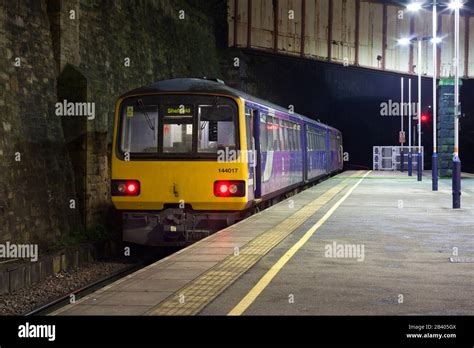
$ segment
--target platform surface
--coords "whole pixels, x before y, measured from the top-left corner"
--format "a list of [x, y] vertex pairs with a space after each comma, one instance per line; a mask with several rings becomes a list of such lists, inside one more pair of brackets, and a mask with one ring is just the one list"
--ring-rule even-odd
[[349, 171], [327, 180], [122, 279], [53, 313], [57, 315], [389, 315], [393, 314], [474, 315], [474, 175], [464, 175], [462, 183], [462, 209], [451, 210], [451, 180], [440, 179], [439, 192], [431, 192], [431, 179], [426, 171], [422, 182], [403, 173], [385, 172]]

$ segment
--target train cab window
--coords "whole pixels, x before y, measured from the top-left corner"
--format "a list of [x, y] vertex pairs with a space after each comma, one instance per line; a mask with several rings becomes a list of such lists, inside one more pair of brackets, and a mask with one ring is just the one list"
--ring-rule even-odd
[[165, 117], [163, 124], [163, 153], [191, 153], [192, 149], [192, 144], [193, 124], [182, 120], [171, 118]]
[[120, 147], [122, 152], [135, 153], [157, 153], [158, 135], [158, 106], [146, 106], [141, 111], [136, 107], [130, 106], [124, 111], [125, 115], [122, 119], [122, 129]]
[[236, 148], [235, 133], [235, 110], [229, 105], [200, 105], [198, 108], [198, 123], [199, 127], [198, 132], [198, 152], [203, 153], [216, 153], [220, 149], [226, 149], [233, 150]]

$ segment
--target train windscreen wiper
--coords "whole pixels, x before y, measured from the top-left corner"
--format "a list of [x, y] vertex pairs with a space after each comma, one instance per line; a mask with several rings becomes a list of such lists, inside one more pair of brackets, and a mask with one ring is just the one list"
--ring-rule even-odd
[[153, 131], [155, 130], [155, 128], [147, 112], [146, 111], [145, 106], [141, 98], [137, 100], [137, 105], [138, 105], [148, 124], [149, 128]]

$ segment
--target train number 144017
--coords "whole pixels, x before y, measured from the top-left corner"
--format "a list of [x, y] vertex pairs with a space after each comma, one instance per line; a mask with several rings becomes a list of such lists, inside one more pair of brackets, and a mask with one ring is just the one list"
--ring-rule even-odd
[[234, 174], [238, 172], [238, 168], [219, 168], [218, 171], [219, 173], [223, 173]]

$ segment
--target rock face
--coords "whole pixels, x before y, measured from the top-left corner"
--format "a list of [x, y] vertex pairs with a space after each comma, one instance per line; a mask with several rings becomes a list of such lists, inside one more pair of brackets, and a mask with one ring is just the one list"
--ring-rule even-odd
[[[41, 252], [54, 246], [65, 236], [94, 228], [105, 223], [104, 218], [110, 209], [108, 156], [111, 146], [114, 105], [116, 98], [126, 91], [162, 79], [180, 77], [220, 76], [218, 54], [215, 38], [218, 27], [209, 13], [213, 13], [212, 4], [201, 6], [195, 1], [173, 0], [148, 1], [23, 0], [0, 2], [0, 52], [5, 59], [0, 60], [0, 242], [39, 243]], [[93, 120], [83, 116], [57, 116], [54, 104], [65, 101], [94, 103], [95, 113]]]

